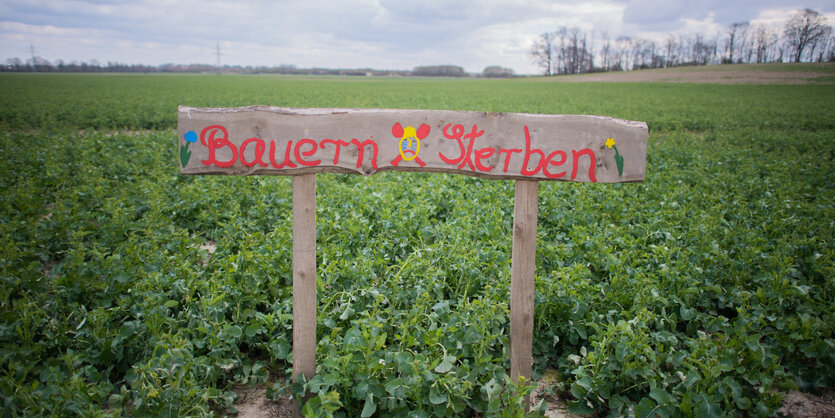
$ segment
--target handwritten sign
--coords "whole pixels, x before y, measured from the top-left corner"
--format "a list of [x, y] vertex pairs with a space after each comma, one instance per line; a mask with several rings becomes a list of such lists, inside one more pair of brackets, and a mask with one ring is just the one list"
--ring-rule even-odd
[[[534, 299], [534, 280], [539, 180], [610, 183], [644, 181], [648, 129], [645, 123], [595, 116], [515, 114], [422, 110], [302, 109], [268, 107], [220, 108], [204, 109], [179, 106], [178, 136], [181, 174], [270, 175], [293, 175], [293, 379], [301, 375], [309, 379], [315, 374], [316, 336], [316, 173], [329, 172], [369, 175], [385, 170], [420, 171], [462, 174], [490, 178], [516, 180], [511, 276], [510, 336], [511, 378], [531, 378]], [[526, 397], [524, 406], [527, 411], [530, 399]]]
[[547, 115], [420, 110], [340, 109], [305, 109], [266, 107], [222, 108], [196, 108], [179, 106], [179, 159], [182, 174], [270, 175], [293, 175], [328, 172], [370, 175], [383, 170], [422, 171], [462, 174], [490, 178], [616, 183], [642, 181], [644, 177], [648, 131], [645, 123], [598, 116], [564, 115]]

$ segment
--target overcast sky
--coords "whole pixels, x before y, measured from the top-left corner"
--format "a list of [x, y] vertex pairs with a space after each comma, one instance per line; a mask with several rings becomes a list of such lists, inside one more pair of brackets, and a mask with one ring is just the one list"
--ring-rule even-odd
[[538, 72], [527, 53], [537, 35], [563, 25], [580, 27], [601, 39], [605, 32], [611, 39], [620, 36], [660, 38], [671, 32], [700, 32], [712, 37], [726, 24], [741, 21], [762, 21], [781, 25], [793, 11], [808, 7], [826, 14], [830, 24], [835, 23], [835, 0], [635, 0], [629, 1], [607, 0], [580, 2], [573, 0], [490, 0], [477, 1], [425, 0], [265, 0], [247, 1], [217, 0], [0, 0], [0, 58], [30, 58], [30, 43], [35, 49], [35, 54], [53, 62], [59, 59], [89, 61], [153, 64], [172, 63], [216, 63], [216, 44], [220, 45], [222, 64], [260, 66], [295, 65], [299, 67], [410, 69], [420, 65], [447, 64], [461, 65], [469, 72], [481, 72], [488, 64], [508, 67], [523, 75]]

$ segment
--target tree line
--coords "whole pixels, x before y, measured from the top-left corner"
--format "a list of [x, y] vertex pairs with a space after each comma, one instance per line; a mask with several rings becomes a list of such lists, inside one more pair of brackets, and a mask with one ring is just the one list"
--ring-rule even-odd
[[686, 34], [669, 34], [663, 42], [648, 39], [621, 37], [611, 40], [605, 32], [601, 40], [595, 40], [593, 36], [578, 28], [560, 27], [556, 31], [543, 33], [537, 37], [530, 50], [531, 57], [545, 75], [572, 74], [606, 71], [624, 71], [651, 68], [666, 68], [679, 66], [739, 63], [800, 62], [816, 62], [835, 61], [835, 40], [832, 29], [822, 14], [810, 9], [805, 9], [789, 17], [781, 30], [770, 25], [741, 22], [731, 24], [712, 38], [700, 33]]
[[103, 65], [94, 59], [84, 62], [76, 61], [66, 62], [59, 60], [53, 63], [39, 56], [33, 56], [31, 59], [24, 61], [16, 57], [5, 60], [5, 65], [0, 66], [0, 72], [59, 72], [82, 73], [86, 72], [127, 73], [212, 73], [247, 74], [285, 74], [308, 75], [375, 76], [412, 76], [435, 77], [463, 77], [478, 76], [488, 78], [506, 78], [515, 76], [514, 71], [508, 68], [497, 66], [488, 66], [479, 74], [468, 74], [461, 66], [447, 65], [418, 66], [411, 70], [376, 70], [367, 68], [357, 69], [299, 68], [293, 65], [284, 64], [272, 67], [262, 66], [233, 66], [227, 65], [220, 67], [204, 64], [164, 64], [157, 66], [138, 64], [124, 64], [116, 62], [108, 62]]
[[101, 65], [95, 58], [85, 62], [74, 60], [70, 62], [65, 62], [59, 59], [53, 63], [39, 56], [35, 56], [24, 61], [17, 57], [6, 59], [4, 65], [0, 66], [0, 71], [11, 72], [43, 72], [94, 73], [98, 72], [107, 73], [212, 73], [247, 74], [292, 74], [315, 75], [351, 75], [355, 76], [382, 75], [409, 75], [410, 71], [395, 70], [391, 71], [367, 69], [298, 68], [293, 65], [284, 64], [279, 66], [250, 66], [230, 65], [218, 66], [206, 64], [178, 64], [168, 63], [159, 65], [127, 64], [111, 61]]

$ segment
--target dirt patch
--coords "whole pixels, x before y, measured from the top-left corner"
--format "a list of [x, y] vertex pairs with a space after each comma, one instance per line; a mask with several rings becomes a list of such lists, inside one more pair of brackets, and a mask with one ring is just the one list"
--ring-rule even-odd
[[62, 263], [60, 262], [62, 261], [55, 259], [50, 259], [50, 260], [44, 263], [44, 266], [42, 271], [43, 275], [43, 277], [49, 277], [55, 267]]
[[545, 416], [551, 418], [570, 418], [579, 417], [578, 415], [570, 414], [567, 409], [567, 401], [561, 398], [554, 392], [553, 387], [559, 380], [559, 374], [557, 370], [553, 369], [546, 369], [542, 377], [537, 383], [537, 387], [532, 394], [531, 399], [533, 405], [536, 405], [541, 399], [547, 406]]
[[[797, 417], [835, 418], [835, 390], [825, 389], [818, 395], [791, 390], [783, 398], [783, 405], [778, 412], [785, 415]], [[541, 399], [547, 406], [546, 417], [555, 418], [578, 418], [583, 416], [569, 413], [567, 409], [568, 400], [560, 398], [554, 391], [553, 386], [559, 382], [559, 373], [553, 369], [547, 369], [538, 383], [537, 389], [532, 394], [532, 404], [536, 405]]]
[[741, 68], [732, 65], [645, 70], [574, 75], [548, 77], [547, 80], [562, 82], [653, 82], [686, 83], [737, 84], [835, 84], [835, 75], [832, 71], [832, 65], [828, 64], [819, 67], [812, 64], [803, 71], [780, 71], [775, 67], [770, 67], [766, 70], [752, 66]]
[[[294, 403], [286, 396], [281, 396], [275, 401], [266, 398], [266, 389], [274, 383], [266, 383], [251, 387], [244, 385], [235, 385], [230, 389], [237, 393], [238, 397], [234, 404], [238, 417], [249, 418], [275, 418], [294, 417]], [[835, 391], [830, 389], [824, 389], [820, 395], [816, 395], [792, 390], [787, 393], [783, 400], [783, 406], [778, 413], [796, 417], [835, 418]], [[545, 416], [551, 418], [580, 418], [585, 416], [568, 413], [567, 401], [554, 392], [554, 387], [560, 380], [558, 371], [553, 369], [547, 369], [542, 377], [537, 383], [537, 387], [531, 395], [531, 399], [533, 406], [542, 400], [547, 408]]]
[[245, 418], [280, 418], [293, 416], [293, 403], [288, 397], [280, 397], [275, 401], [267, 400], [266, 393], [267, 385], [259, 385], [254, 387], [242, 386], [232, 386], [232, 390], [238, 394], [238, 399], [235, 401], [234, 406], [238, 412], [237, 416]]
[[210, 256], [215, 252], [218, 244], [214, 241], [209, 240], [200, 246], [198, 250], [205, 251], [205, 257], [201, 257], [200, 264], [205, 266], [207, 263]]
[[826, 389], [819, 396], [809, 393], [805, 393], [792, 390], [783, 398], [783, 406], [778, 412], [796, 417], [825, 417], [830, 418], [835, 417], [835, 391]]

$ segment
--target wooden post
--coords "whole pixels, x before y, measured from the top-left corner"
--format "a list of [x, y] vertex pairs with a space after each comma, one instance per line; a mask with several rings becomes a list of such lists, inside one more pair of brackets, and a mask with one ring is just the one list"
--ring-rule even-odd
[[292, 182], [293, 210], [293, 372], [292, 376], [294, 381], [301, 373], [307, 380], [315, 376], [316, 366], [316, 284], [316, 174], [294, 175]]
[[[532, 352], [534, 302], [534, 283], [538, 201], [538, 182], [529, 180], [516, 180], [515, 185], [515, 199], [511, 270], [510, 333], [511, 378], [516, 382], [519, 376], [525, 377], [526, 381], [530, 381], [533, 360]], [[525, 396], [525, 410], [530, 411], [530, 396]]]

